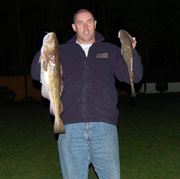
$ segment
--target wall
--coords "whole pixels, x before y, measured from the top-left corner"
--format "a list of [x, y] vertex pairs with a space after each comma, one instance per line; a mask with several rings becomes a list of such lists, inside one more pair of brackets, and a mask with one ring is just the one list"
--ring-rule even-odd
[[[24, 76], [16, 76], [12, 77], [10, 76], [6, 76], [4, 77], [0, 77], [0, 86], [4, 86], [10, 89], [15, 92], [16, 96], [15, 100], [17, 101], [19, 100], [23, 100], [25, 97], [25, 83]], [[30, 76], [27, 76], [27, 81], [28, 95], [29, 97], [33, 97], [35, 99], [39, 99], [41, 98], [41, 94], [40, 89], [35, 89], [33, 85], [32, 80]]]

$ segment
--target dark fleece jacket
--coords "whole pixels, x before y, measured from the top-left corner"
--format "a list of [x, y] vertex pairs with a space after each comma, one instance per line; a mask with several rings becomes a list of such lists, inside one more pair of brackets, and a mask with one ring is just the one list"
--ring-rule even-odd
[[[76, 43], [76, 35], [70, 40], [67, 43], [60, 45], [60, 58], [63, 69], [64, 93], [63, 91], [62, 100], [64, 111], [61, 117], [65, 125], [66, 124], [76, 123], [83, 122], [105, 122], [110, 124], [117, 125], [118, 121], [117, 96], [117, 92], [115, 86], [115, 80], [114, 76], [120, 81], [124, 82], [129, 83], [129, 78], [127, 69], [127, 65], [125, 63], [121, 54], [121, 49], [117, 46], [107, 42], [103, 42], [104, 38], [100, 33], [96, 32], [96, 41], [92, 45], [89, 50], [88, 56], [86, 57], [84, 52], [80, 45]], [[133, 63], [134, 77], [134, 83], [141, 81], [143, 74], [143, 68], [140, 57], [134, 49]], [[34, 80], [40, 80], [40, 65], [38, 64], [39, 52], [34, 59], [31, 68], [31, 75]]]

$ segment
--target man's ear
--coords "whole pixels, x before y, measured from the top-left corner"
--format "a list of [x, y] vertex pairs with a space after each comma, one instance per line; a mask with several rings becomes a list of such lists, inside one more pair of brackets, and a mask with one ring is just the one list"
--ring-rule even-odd
[[95, 28], [96, 30], [97, 21], [95, 19]]
[[76, 28], [75, 24], [72, 24], [72, 27], [75, 32], [76, 32]]

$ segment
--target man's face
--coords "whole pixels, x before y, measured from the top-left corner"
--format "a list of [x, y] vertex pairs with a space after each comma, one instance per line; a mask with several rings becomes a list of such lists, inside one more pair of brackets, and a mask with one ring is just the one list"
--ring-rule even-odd
[[91, 13], [87, 12], [79, 12], [81, 13], [77, 14], [76, 19], [74, 24], [72, 24], [72, 25], [73, 30], [77, 33], [77, 39], [79, 43], [83, 44], [87, 44], [94, 43], [95, 41], [95, 34], [96, 22], [93, 17]]

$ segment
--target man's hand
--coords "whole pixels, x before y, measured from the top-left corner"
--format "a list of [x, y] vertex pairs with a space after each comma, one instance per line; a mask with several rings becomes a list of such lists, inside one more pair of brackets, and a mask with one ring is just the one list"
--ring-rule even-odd
[[134, 42], [132, 44], [133, 49], [135, 49], [137, 42], [135, 39]]

